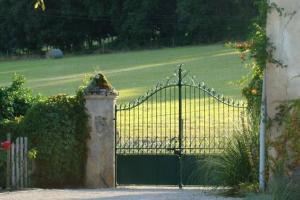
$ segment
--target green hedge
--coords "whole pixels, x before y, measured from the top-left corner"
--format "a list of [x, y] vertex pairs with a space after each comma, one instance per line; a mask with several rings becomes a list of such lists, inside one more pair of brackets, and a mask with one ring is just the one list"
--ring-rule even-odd
[[36, 169], [33, 178], [33, 182], [34, 186], [43, 187], [74, 187], [83, 185], [86, 157], [86, 141], [88, 134], [88, 117], [85, 111], [84, 101], [81, 95], [74, 97], [63, 95], [48, 97], [50, 98], [38, 103], [29, 110], [25, 116], [22, 126], [25, 135], [29, 137], [30, 146], [37, 151], [37, 156], [35, 161]]
[[[35, 168], [32, 180], [33, 186], [38, 187], [72, 187], [81, 186], [84, 180], [86, 157], [86, 141], [88, 134], [88, 116], [85, 111], [83, 93], [84, 86], [81, 87], [76, 96], [59, 95], [47, 98], [43, 98], [39, 96], [34, 97], [29, 89], [24, 87], [25, 80], [23, 76], [15, 75], [11, 85], [6, 87], [0, 87], [0, 141], [6, 140], [6, 134], [11, 132], [13, 141], [19, 136], [27, 136], [29, 139], [29, 148], [36, 152], [35, 164]], [[0, 153], [0, 187], [5, 187], [5, 180], [6, 154], [2, 150]]]

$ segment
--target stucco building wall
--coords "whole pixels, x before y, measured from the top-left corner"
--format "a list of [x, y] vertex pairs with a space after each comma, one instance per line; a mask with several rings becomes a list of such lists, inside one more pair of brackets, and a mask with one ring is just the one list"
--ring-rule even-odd
[[267, 66], [267, 82], [268, 110], [269, 115], [274, 116], [276, 107], [280, 101], [295, 99], [300, 98], [300, 0], [271, 0], [280, 8], [284, 8], [282, 16], [274, 9], [272, 9], [268, 16], [267, 23], [267, 34], [271, 43], [275, 48], [273, 52], [273, 57], [281, 62], [288, 67], [281, 68], [276, 66], [276, 64], [270, 63]]
[[[267, 110], [268, 117], [273, 118], [277, 112], [276, 108], [280, 104], [288, 100], [300, 99], [300, 0], [270, 0], [270, 4], [275, 3], [278, 8], [283, 8], [282, 15], [275, 9], [271, 9], [267, 19], [267, 35], [271, 44], [275, 47], [272, 57], [288, 67], [279, 67], [272, 63], [267, 63], [266, 78]], [[281, 129], [277, 124], [273, 124], [269, 131], [270, 138], [274, 140], [281, 134]], [[277, 156], [276, 150], [271, 148], [269, 150], [269, 154], [272, 158]]]

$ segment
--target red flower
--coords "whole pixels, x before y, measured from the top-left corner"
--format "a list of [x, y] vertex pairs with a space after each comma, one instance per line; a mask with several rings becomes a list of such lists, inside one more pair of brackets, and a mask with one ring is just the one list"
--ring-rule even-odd
[[1, 148], [5, 150], [9, 150], [11, 145], [11, 142], [9, 141], [3, 141], [5, 142], [1, 142]]

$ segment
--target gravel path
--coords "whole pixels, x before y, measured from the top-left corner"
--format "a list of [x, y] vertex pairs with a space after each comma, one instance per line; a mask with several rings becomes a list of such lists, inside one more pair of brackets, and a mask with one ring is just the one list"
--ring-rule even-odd
[[242, 200], [238, 198], [227, 198], [219, 196], [214, 195], [216, 192], [216, 190], [205, 188], [187, 188], [180, 190], [174, 187], [123, 187], [125, 188], [109, 189], [76, 189], [72, 190], [68, 189], [64, 190], [52, 189], [34, 189], [11, 192], [6, 192], [0, 193], [0, 200], [65, 200]]

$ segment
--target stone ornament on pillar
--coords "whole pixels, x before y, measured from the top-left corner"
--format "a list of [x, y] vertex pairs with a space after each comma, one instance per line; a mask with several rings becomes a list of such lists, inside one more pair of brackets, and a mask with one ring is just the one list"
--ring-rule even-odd
[[103, 74], [97, 74], [92, 80], [84, 92], [86, 101], [86, 108], [89, 116], [90, 136], [87, 142], [87, 152], [86, 175], [86, 179], [85, 183], [87, 188], [110, 188], [115, 187], [115, 128], [114, 124], [115, 108], [117, 93], [109, 83]]
[[108, 81], [106, 77], [103, 74], [99, 73], [92, 79], [90, 83], [87, 87], [84, 92], [85, 96], [92, 95], [103, 95], [107, 96], [109, 95], [113, 95], [117, 96], [117, 92], [116, 92]]

